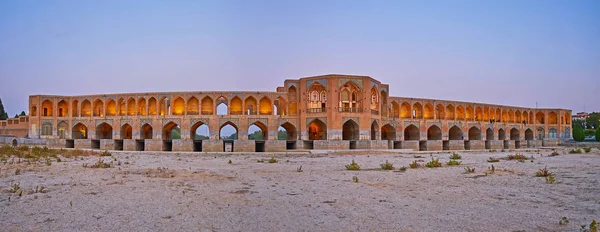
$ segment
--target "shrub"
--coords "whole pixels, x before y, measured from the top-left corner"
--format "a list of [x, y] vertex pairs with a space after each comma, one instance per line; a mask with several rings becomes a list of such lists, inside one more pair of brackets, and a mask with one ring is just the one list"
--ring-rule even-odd
[[591, 151], [591, 147], [585, 147], [583, 150], [586, 152], [584, 153], [589, 153]]
[[404, 172], [407, 170], [407, 167], [403, 166], [404, 167], [401, 167], [400, 166], [399, 171]]
[[595, 137], [596, 141], [600, 141], [600, 129], [596, 129], [595, 133]]
[[353, 176], [353, 182], [358, 183], [359, 182], [359, 178], [357, 176]]
[[232, 164], [232, 160], [228, 160], [228, 164]]
[[551, 184], [553, 184], [555, 182], [555, 178], [553, 174], [551, 172], [549, 175], [545, 177], [545, 179], [546, 183]]
[[467, 167], [464, 168], [466, 173], [474, 173], [475, 172], [475, 168]]
[[560, 225], [565, 225], [569, 223], [569, 221], [567, 217], [562, 217], [559, 222]]
[[489, 152], [497, 152], [497, 150], [495, 149], [490, 149]]
[[414, 169], [415, 168], [421, 167], [420, 166], [420, 164], [416, 162], [418, 161], [416, 160], [413, 161], [413, 162], [409, 164], [409, 167]]
[[495, 167], [492, 163], [491, 167], [489, 167], [487, 168], [491, 171], [492, 175], [495, 171]]
[[382, 170], [392, 170], [394, 169], [393, 164], [388, 162], [388, 160], [385, 161], [387, 162], [380, 164]]
[[549, 156], [550, 157], [557, 156], [560, 154], [556, 151], [553, 151]]
[[584, 152], [579, 148], [575, 149], [573, 149], [569, 151], [569, 154], [580, 154]]
[[487, 161], [488, 162], [492, 162], [490, 163], [495, 162], [499, 162], [500, 160], [493, 157], [489, 157]]
[[278, 162], [277, 159], [276, 160], [273, 156], [272, 158], [268, 160], [268, 163], [277, 163]]
[[447, 162], [448, 167], [449, 166], [453, 166], [460, 165], [461, 163], [461, 161], [457, 161], [453, 159], [451, 159], [451, 160]]
[[443, 165], [439, 162], [439, 158], [435, 159], [432, 156], [431, 161], [427, 162], [426, 167], [433, 168], [437, 167], [441, 167]]
[[583, 130], [579, 124], [575, 124], [573, 128], [573, 139], [576, 141], [580, 142], [585, 140], [585, 135]]
[[354, 161], [356, 160], [352, 160], [351, 164], [345, 166], [347, 170], [357, 171], [360, 170], [360, 166]]
[[510, 155], [510, 153], [507, 157], [508, 160], [527, 160], [529, 159], [525, 156], [521, 154], [518, 153], [514, 155]]
[[302, 165], [297, 168], [297, 172], [303, 172], [302, 167]]
[[104, 162], [100, 157], [97, 162], [91, 166], [89, 167], [94, 168], [110, 168], [111, 166], [111, 164], [109, 163], [104, 163]]
[[547, 168], [546, 166], [545, 168], [541, 169], [539, 169], [536, 173], [536, 177], [546, 177], [550, 175], [552, 175], [552, 174]]
[[450, 157], [450, 159], [454, 160], [463, 158], [457, 153], [453, 153]]
[[100, 156], [111, 156], [112, 155], [109, 151], [105, 150], [101, 153], [100, 152]]

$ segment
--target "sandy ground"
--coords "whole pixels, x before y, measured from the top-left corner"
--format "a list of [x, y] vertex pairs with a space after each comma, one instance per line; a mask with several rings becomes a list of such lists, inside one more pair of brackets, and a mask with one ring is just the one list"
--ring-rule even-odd
[[[258, 163], [257, 159], [270, 159], [267, 155], [222, 155], [215, 157], [198, 154], [150, 153], [127, 152], [113, 153], [113, 157], [102, 157], [105, 161], [122, 164], [111, 168], [89, 168], [99, 157], [70, 158], [48, 166], [44, 164], [0, 164], [0, 231], [579, 231], [580, 225], [600, 219], [600, 152], [596, 149], [588, 154], [566, 154], [548, 158], [549, 150], [525, 153], [528, 157], [533, 155], [535, 160], [523, 162], [502, 160], [497, 163], [485, 162], [490, 156], [501, 158], [513, 153], [494, 152], [462, 153], [462, 165], [454, 167], [409, 169], [405, 172], [376, 170], [386, 159], [397, 167], [406, 166], [414, 160], [430, 160], [430, 154], [419, 154], [424, 158], [415, 158], [412, 154], [328, 155], [277, 156], [278, 163]], [[544, 178], [535, 177], [536, 170], [546, 167], [556, 175], [556, 184], [547, 184]], [[15, 182], [29, 192], [21, 197], [9, 192]], [[348, 171], [343, 167], [353, 159], [366, 170]], [[445, 162], [449, 160], [449, 153], [432, 155]], [[484, 175], [492, 163], [496, 168], [495, 174]], [[476, 173], [466, 174], [464, 169], [468, 166], [476, 168]], [[568, 217], [570, 224], [559, 225], [560, 217]], [[360, 179], [358, 183], [352, 182], [354, 175]], [[16, 168], [21, 168], [21, 174], [15, 175]], [[303, 172], [296, 171], [301, 165]]]

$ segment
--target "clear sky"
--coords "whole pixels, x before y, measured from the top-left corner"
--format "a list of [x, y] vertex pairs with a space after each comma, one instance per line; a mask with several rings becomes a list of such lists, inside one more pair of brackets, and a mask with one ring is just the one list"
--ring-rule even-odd
[[226, 1], [222, 0], [208, 1], [115, 1], [58, 1], [2, 0], [0, 4], [0, 97], [11, 117], [27, 107], [28, 95], [41, 94], [74, 95], [126, 92], [171, 91], [248, 90], [274, 91], [286, 79], [333, 73], [367, 75], [389, 84], [392, 96], [417, 97], [480, 102], [530, 107], [556, 107], [582, 111], [585, 103], [588, 111], [600, 111], [600, 1], [572, 0], [554, 1], [550, 0], [368, 1], [285, 1]]

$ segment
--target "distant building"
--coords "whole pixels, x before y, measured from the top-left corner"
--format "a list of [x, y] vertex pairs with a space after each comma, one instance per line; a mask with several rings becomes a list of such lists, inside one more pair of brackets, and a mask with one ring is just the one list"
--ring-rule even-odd
[[588, 116], [589, 114], [585, 112], [579, 112], [571, 117], [573, 118], [571, 119], [576, 120], [585, 120]]

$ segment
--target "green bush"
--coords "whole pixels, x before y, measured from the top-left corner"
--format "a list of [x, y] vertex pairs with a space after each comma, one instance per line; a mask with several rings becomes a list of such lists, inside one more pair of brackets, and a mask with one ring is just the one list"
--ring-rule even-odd
[[583, 130], [579, 124], [575, 124], [573, 130], [573, 139], [580, 142], [585, 140], [585, 135]]
[[360, 166], [353, 160], [352, 160], [351, 164], [345, 166], [347, 170], [357, 171], [360, 170]]
[[596, 141], [600, 141], [600, 129], [596, 129], [595, 136]]
[[387, 162], [380, 164], [382, 170], [392, 170], [394, 169], [393, 164], [388, 162], [388, 160], [385, 161]]

